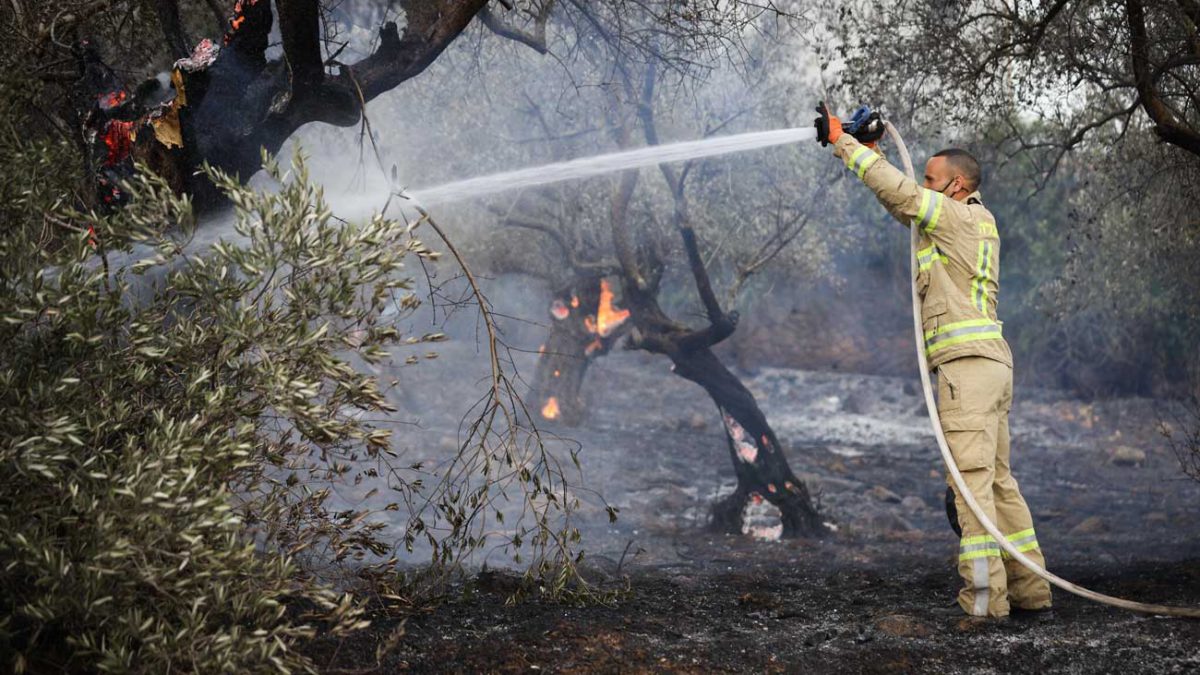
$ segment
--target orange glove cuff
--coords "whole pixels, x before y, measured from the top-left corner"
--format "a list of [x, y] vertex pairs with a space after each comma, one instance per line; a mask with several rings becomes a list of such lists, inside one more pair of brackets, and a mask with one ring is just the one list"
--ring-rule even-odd
[[829, 120], [829, 128], [828, 139], [831, 144], [837, 142], [844, 132], [839, 118], [835, 116], [830, 115]]

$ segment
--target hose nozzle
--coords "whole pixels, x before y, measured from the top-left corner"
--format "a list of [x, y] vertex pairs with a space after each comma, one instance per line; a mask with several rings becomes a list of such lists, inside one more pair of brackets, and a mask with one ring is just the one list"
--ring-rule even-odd
[[857, 109], [849, 120], [843, 124], [843, 130], [851, 135], [862, 143], [870, 143], [878, 141], [885, 134], [885, 126], [883, 118], [878, 111], [873, 111], [868, 105], [862, 105]]

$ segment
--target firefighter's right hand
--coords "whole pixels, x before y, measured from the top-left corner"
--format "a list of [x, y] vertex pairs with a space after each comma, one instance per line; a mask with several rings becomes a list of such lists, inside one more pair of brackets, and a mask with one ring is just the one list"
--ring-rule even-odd
[[864, 105], [859, 108], [845, 126], [844, 131], [851, 134], [861, 143], [873, 149], [886, 132], [882, 116], [876, 111], [872, 111], [869, 107]]
[[837, 117], [830, 114], [824, 102], [822, 100], [817, 107], [815, 111], [822, 115], [814, 120], [814, 125], [816, 129], [816, 139], [824, 147], [831, 143], [836, 143], [838, 139], [842, 135], [843, 131], [841, 123]]

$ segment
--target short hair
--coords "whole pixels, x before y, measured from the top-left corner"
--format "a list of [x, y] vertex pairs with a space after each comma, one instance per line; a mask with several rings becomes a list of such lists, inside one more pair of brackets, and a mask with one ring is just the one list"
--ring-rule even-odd
[[982, 182], [982, 174], [980, 165], [977, 159], [965, 150], [954, 148], [948, 148], [935, 153], [933, 157], [944, 157], [957, 174], [961, 175], [966, 179], [970, 192], [978, 189]]

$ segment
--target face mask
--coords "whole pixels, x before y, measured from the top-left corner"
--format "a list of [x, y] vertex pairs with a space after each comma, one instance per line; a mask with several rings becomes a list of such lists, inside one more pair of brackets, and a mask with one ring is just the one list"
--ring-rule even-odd
[[957, 177], [951, 179], [947, 183], [942, 189], [938, 190], [939, 193], [945, 194], [945, 191], [953, 184]]

